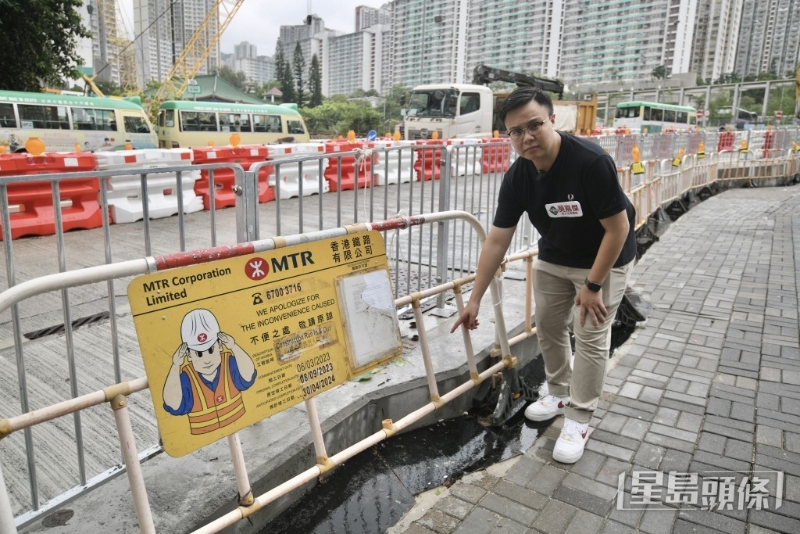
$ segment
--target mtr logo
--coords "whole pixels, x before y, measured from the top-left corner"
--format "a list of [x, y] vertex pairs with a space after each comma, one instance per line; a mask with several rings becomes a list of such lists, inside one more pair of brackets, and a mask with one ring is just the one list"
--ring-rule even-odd
[[263, 279], [269, 274], [270, 270], [274, 272], [280, 272], [316, 264], [314, 263], [311, 251], [303, 251], [272, 258], [270, 262], [260, 257], [256, 257], [249, 260], [245, 265], [244, 270], [248, 278], [255, 281], [259, 281]]

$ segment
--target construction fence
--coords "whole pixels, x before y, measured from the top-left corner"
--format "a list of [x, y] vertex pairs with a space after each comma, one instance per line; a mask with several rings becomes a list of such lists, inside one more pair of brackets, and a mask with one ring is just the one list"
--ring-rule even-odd
[[[470, 380], [449, 391], [439, 392], [421, 313], [453, 302], [462, 309], [461, 293], [473, 281], [479, 250], [492, 219], [501, 178], [516, 156], [508, 141], [451, 141], [308, 144], [296, 146], [208, 148], [202, 156], [140, 151], [93, 164], [90, 155], [55, 156], [44, 164], [25, 154], [0, 170], [0, 200], [6, 289], [0, 295], [0, 345], [2, 379], [9, 392], [0, 402], [0, 513], [0, 533], [13, 532], [121, 473], [127, 473], [141, 532], [171, 531], [153, 522], [140, 464], [163, 451], [141, 353], [125, 289], [135, 277], [203, 264], [212, 270], [217, 262], [319, 241], [338, 239], [344, 256], [345, 237], [379, 231], [384, 246], [394, 310], [415, 316], [429, 391], [429, 400], [350, 447], [332, 454], [326, 451], [312, 392], [303, 399], [318, 463], [262, 495], [252, 495], [245, 458], [235, 433], [227, 436], [241, 506], [197, 531], [213, 533], [235, 523], [376, 443], [413, 424], [497, 372], [515, 365], [509, 347], [533, 335], [531, 293], [527, 293], [523, 336], [508, 340], [499, 294], [499, 279], [492, 284], [499, 360], [476, 360], [468, 330], [462, 334]], [[755, 138], [721, 143], [721, 131], [715, 139], [683, 135], [595, 138], [617, 161], [621, 184], [636, 207], [639, 231], [664, 208], [673, 211], [715, 193], [721, 187], [786, 183], [800, 178], [800, 151], [791, 144], [797, 140], [780, 134], [756, 147]], [[508, 255], [529, 271], [539, 236], [523, 217]], [[635, 163], [635, 142], [642, 155], [661, 154]], [[114, 415], [97, 407], [108, 402]]]

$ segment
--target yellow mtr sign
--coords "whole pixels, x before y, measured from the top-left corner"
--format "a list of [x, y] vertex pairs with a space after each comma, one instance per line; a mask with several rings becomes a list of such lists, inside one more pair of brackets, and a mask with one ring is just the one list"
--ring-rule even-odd
[[172, 456], [181, 456], [293, 406], [398, 356], [403, 351], [381, 233], [371, 231], [136, 277], [127, 289], [164, 448]]

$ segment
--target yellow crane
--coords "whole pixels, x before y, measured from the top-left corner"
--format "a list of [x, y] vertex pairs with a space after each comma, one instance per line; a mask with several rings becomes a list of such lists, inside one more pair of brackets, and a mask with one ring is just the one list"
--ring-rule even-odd
[[[172, 98], [181, 98], [195, 75], [200, 71], [207, 60], [211, 52], [218, 44], [223, 33], [245, 0], [217, 0], [187, 43], [150, 103], [151, 115], [162, 101]], [[219, 22], [216, 32], [211, 31], [215, 19]]]

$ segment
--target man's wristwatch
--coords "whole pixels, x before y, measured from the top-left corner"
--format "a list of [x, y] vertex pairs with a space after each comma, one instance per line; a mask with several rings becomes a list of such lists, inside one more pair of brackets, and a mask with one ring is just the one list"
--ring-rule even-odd
[[590, 291], [594, 292], [598, 292], [602, 289], [602, 285], [594, 282], [591, 282], [587, 277], [584, 282], [584, 284]]

